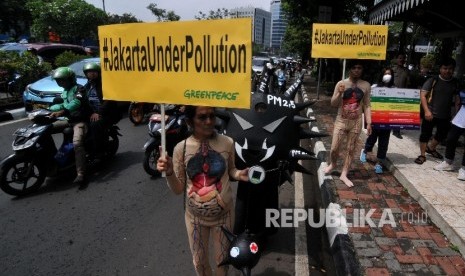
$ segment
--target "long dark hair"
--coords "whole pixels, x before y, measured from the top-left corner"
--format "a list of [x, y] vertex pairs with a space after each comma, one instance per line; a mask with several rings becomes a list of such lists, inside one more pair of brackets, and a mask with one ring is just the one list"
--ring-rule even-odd
[[186, 118], [192, 122], [195, 116], [196, 112], [197, 106], [190, 105], [186, 105], [185, 108], [184, 112], [186, 116]]
[[[392, 68], [388, 67], [384, 67], [382, 70], [378, 80], [377, 86], [380, 87], [393, 87], [394, 85], [394, 72]], [[391, 79], [388, 83], [384, 83], [383, 80], [383, 76], [384, 76], [386, 71], [388, 71], [388, 69], [391, 73]]]
[[[186, 117], [186, 121], [189, 127], [189, 134], [193, 134], [194, 130], [194, 118], [196, 114], [197, 109], [199, 106], [190, 105], [186, 105], [184, 111], [184, 113]], [[210, 107], [215, 111], [217, 109], [214, 107]], [[217, 134], [215, 133], [214, 133], [213, 136]]]

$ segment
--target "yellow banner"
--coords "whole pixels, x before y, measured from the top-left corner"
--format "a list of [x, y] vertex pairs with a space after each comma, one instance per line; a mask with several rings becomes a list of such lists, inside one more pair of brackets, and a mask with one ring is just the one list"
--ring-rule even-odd
[[252, 56], [252, 23], [250, 18], [234, 19], [122, 24], [99, 26], [100, 56], [102, 71], [104, 98], [123, 101], [132, 101], [242, 108], [250, 108]]
[[311, 56], [314, 58], [339, 58], [362, 59], [385, 60], [387, 47], [388, 29], [387, 25], [370, 25], [348, 24], [317, 24], [313, 24], [312, 41], [312, 49]]

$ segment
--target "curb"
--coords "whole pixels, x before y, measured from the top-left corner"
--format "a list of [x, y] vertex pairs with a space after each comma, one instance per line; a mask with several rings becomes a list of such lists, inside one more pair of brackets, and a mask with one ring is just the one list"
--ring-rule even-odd
[[[359, 262], [357, 260], [353, 243], [349, 235], [346, 220], [342, 214], [340, 205], [336, 203], [330, 187], [332, 179], [332, 177], [324, 174], [323, 170], [326, 165], [327, 154], [329, 154], [320, 140], [311, 139], [311, 144], [316, 157], [318, 158], [317, 162], [318, 172], [318, 179], [323, 207], [326, 209], [326, 222], [332, 220], [336, 220], [337, 227], [333, 227], [326, 224], [327, 233], [332, 256], [337, 275], [361, 275]], [[302, 96], [304, 102], [309, 101], [308, 95], [303, 85], [302, 86]], [[307, 108], [307, 117], [314, 117], [312, 108]], [[309, 128], [313, 131], [319, 132], [318, 128], [309, 124]]]
[[3, 122], [11, 120], [20, 119], [26, 117], [26, 112], [24, 107], [16, 109], [5, 111], [0, 111], [0, 122]]
[[13, 117], [11, 113], [5, 111], [1, 111], [0, 114], [0, 122], [9, 121], [9, 120], [13, 120]]

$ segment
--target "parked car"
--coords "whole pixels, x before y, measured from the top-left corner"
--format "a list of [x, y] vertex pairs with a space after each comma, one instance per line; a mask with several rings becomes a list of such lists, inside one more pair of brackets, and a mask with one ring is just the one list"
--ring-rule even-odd
[[[33, 83], [28, 85], [23, 93], [23, 100], [26, 112], [29, 112], [35, 109], [42, 108], [48, 108], [52, 103], [54, 98], [60, 95], [63, 89], [57, 85], [56, 81], [51, 78], [51, 76], [47, 76]], [[68, 66], [76, 73], [77, 83], [83, 86], [87, 81], [87, 80], [82, 70], [84, 64], [88, 62], [95, 62], [100, 63], [100, 59], [98, 57], [94, 58], [86, 58], [77, 62], [73, 63]]]
[[70, 51], [76, 54], [81, 55], [85, 55], [87, 54], [84, 47], [79, 45], [70, 44], [54, 43], [6, 43], [0, 47], [0, 51], [14, 51], [20, 54], [24, 53], [26, 51], [30, 51], [37, 55], [40, 60], [51, 63], [54, 68], [55, 58], [59, 55], [66, 51]]

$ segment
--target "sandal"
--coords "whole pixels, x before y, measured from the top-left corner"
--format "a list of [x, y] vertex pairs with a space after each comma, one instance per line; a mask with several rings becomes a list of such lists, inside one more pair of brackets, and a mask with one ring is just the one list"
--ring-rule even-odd
[[435, 158], [439, 159], [443, 159], [443, 157], [440, 153], [435, 150], [434, 151], [432, 150], [427, 146], [426, 148], [426, 152], [431, 155]]
[[424, 163], [426, 161], [426, 157], [421, 155], [419, 155], [415, 160], [414, 162], [417, 164], [421, 164], [420, 165]]

